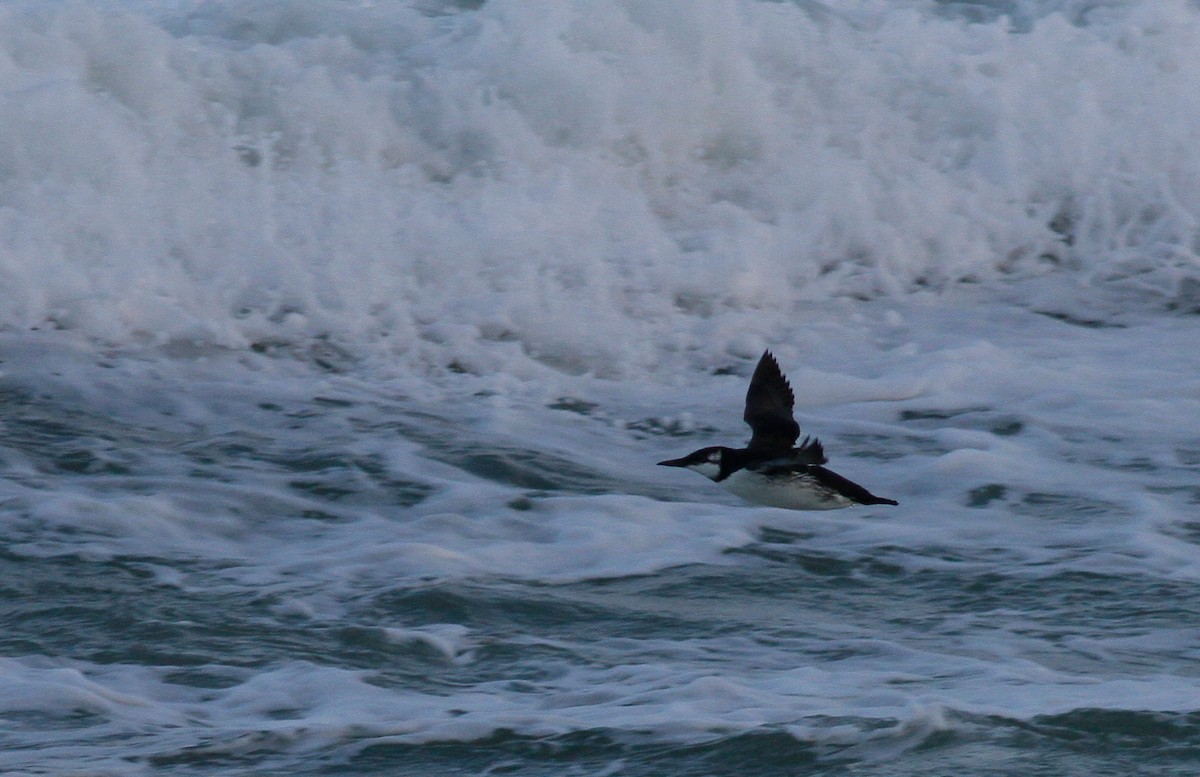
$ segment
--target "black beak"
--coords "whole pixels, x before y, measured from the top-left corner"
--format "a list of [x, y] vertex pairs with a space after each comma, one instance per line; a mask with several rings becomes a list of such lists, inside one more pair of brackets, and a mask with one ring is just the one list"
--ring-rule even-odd
[[681, 467], [686, 467], [685, 459], [679, 458], [681, 459], [675, 459], [658, 462], [658, 466]]

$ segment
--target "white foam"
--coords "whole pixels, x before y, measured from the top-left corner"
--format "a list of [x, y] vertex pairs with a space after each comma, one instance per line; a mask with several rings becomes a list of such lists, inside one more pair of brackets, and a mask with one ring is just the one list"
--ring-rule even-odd
[[404, 354], [409, 367], [454, 361], [486, 373], [500, 359], [531, 356], [567, 370], [630, 375], [653, 369], [678, 348], [743, 356], [777, 340], [773, 333], [807, 301], [1071, 269], [1083, 280], [1173, 294], [1194, 274], [1193, 215], [1200, 207], [1200, 172], [1189, 151], [1200, 99], [1189, 76], [1200, 59], [1197, 13], [1185, 0], [1127, 3], [1079, 24], [1025, 10], [1026, 29], [1011, 33], [1004, 18], [973, 24], [904, 4], [875, 4], [851, 13], [772, 3], [563, 4], [552, 13], [517, 2], [490, 2], [470, 14], [422, 15], [405, 6], [209, 3], [6, 6], [0, 48], [4, 128], [0, 133], [1, 323], [8, 328], [66, 327], [112, 343], [305, 343], [321, 337], [361, 353]]
[[388, 639], [398, 644], [420, 643], [436, 651], [447, 661], [451, 662], [465, 659], [470, 643], [468, 638], [469, 630], [465, 627], [458, 624], [431, 624], [420, 628], [386, 628], [385, 633]]

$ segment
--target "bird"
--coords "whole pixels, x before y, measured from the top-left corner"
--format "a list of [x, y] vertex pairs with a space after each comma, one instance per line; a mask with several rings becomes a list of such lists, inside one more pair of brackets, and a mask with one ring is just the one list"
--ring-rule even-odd
[[746, 448], [718, 446], [704, 447], [684, 457], [657, 462], [661, 466], [685, 468], [702, 474], [749, 503], [796, 510], [828, 510], [860, 505], [897, 505], [898, 501], [873, 495], [867, 489], [824, 467], [828, 460], [818, 439], [807, 436], [796, 446], [801, 430], [793, 416], [794, 396], [791, 386], [770, 350], [765, 350], [754, 370], [747, 393], [743, 418], [753, 432]]

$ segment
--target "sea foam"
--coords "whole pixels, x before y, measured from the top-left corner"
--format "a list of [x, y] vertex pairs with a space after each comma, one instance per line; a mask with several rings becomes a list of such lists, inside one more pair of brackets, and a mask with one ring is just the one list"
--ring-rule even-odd
[[1200, 64], [1200, 14], [1185, 0], [1133, 3], [1069, 15], [1026, 4], [1011, 16], [934, 13], [919, 3], [868, 3], [845, 9], [814, 3], [529, 3], [494, 0], [485, 4], [204, 3], [5, 6], [0, 33], [0, 324], [11, 330], [64, 327], [109, 344], [325, 349], [400, 358], [412, 369], [449, 366], [481, 373], [529, 356], [560, 369], [626, 376], [654, 370], [677, 351], [741, 352], [748, 338], [766, 340], [814, 299], [887, 295], [1058, 273], [1088, 288], [1121, 288], [1188, 306], [1195, 285], [1200, 168], [1194, 154], [1200, 99], [1192, 75]]

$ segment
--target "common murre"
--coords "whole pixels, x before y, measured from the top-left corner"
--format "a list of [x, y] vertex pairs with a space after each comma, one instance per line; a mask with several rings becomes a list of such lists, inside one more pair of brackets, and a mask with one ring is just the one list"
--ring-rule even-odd
[[687, 468], [704, 475], [746, 501], [768, 506], [799, 510], [821, 510], [842, 508], [858, 504], [899, 504], [894, 500], [875, 496], [861, 486], [823, 467], [827, 460], [820, 441], [806, 436], [798, 447], [794, 447], [801, 430], [793, 416], [794, 394], [770, 350], [764, 352], [752, 376], [746, 399], [743, 418], [753, 431], [748, 447], [737, 449], [720, 446], [705, 447], [681, 458], [662, 461], [658, 465]]

